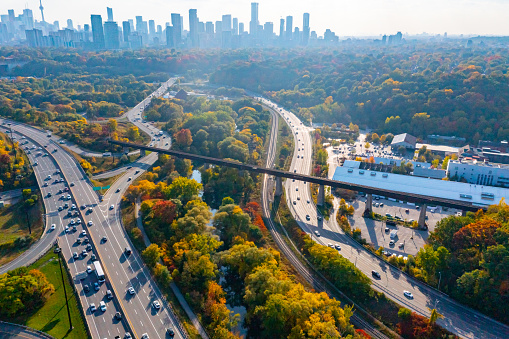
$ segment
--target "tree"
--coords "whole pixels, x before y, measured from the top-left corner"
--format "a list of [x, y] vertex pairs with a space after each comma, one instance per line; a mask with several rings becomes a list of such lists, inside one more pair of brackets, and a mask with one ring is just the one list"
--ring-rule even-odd
[[145, 263], [150, 267], [154, 268], [156, 264], [159, 260], [162, 254], [162, 251], [157, 244], [154, 243], [150, 245], [141, 253], [141, 255]]
[[152, 208], [153, 216], [158, 219], [161, 223], [169, 225], [173, 222], [177, 214], [177, 206], [171, 201], [166, 201], [162, 200], [156, 202]]
[[118, 124], [116, 119], [109, 119], [108, 122], [108, 129], [110, 133], [117, 131]]
[[177, 144], [178, 145], [182, 148], [185, 149], [189, 147], [193, 142], [193, 137], [192, 139], [191, 131], [188, 129], [181, 129], [180, 131], [175, 134], [175, 140]]
[[197, 196], [199, 192], [202, 188], [202, 184], [193, 179], [189, 179], [185, 177], [179, 177], [172, 181], [172, 182], [168, 187], [164, 189], [163, 193], [167, 199], [177, 199], [181, 200], [184, 205], [189, 201], [193, 199], [193, 197]]
[[134, 126], [130, 126], [128, 130], [126, 135], [129, 140], [132, 141], [136, 141], [141, 137], [140, 134], [138, 127]]
[[238, 205], [228, 204], [220, 207], [217, 213], [215, 214], [213, 222], [214, 227], [220, 232], [220, 237], [224, 242], [226, 247], [230, 246], [234, 237], [239, 236], [247, 240], [250, 226], [250, 216], [242, 211], [242, 210]]
[[368, 142], [366, 142], [364, 146], [367, 150], [368, 149], [371, 147], [371, 144]]
[[212, 215], [209, 208], [206, 204], [198, 204], [200, 205], [195, 205], [190, 209], [189, 209], [185, 215], [172, 224], [172, 228], [177, 237], [180, 239], [192, 234], [202, 234], [206, 229]]

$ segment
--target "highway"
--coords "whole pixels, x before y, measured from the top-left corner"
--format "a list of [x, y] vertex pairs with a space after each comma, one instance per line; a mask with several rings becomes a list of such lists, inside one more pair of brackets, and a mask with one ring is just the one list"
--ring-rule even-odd
[[[117, 180], [101, 202], [78, 163], [43, 131], [21, 124], [12, 122], [12, 129], [30, 138], [43, 149], [48, 149], [49, 156], [38, 156], [37, 172], [38, 182], [42, 187], [48, 174], [52, 175], [51, 182], [55, 179], [57, 168], [63, 172], [64, 182], [41, 188], [45, 197], [49, 191], [53, 195], [45, 199], [45, 205], [48, 212], [48, 225], [55, 224], [56, 230], [43, 237], [34, 247], [27, 251], [24, 257], [37, 256], [42, 253], [58, 238], [63, 255], [67, 260], [72, 276], [84, 271], [91, 262], [90, 258], [93, 251], [99, 258], [107, 277], [106, 283], [100, 285], [96, 292], [91, 284], [97, 280], [93, 271], [83, 282], [76, 281], [80, 297], [93, 338], [112, 338], [118, 335], [122, 337], [131, 328], [136, 339], [146, 333], [151, 338], [166, 338], [166, 328], [175, 328], [175, 338], [187, 338], [187, 334], [178, 327], [175, 316], [161, 298], [161, 294], [135, 250], [130, 256], [125, 255], [124, 250], [131, 245], [122, 225], [119, 212], [119, 203], [123, 194], [128, 187], [127, 178], [132, 177], [131, 182], [157, 159], [157, 154], [153, 153], [133, 164], [132, 170], [128, 170], [123, 177]], [[57, 192], [67, 186], [72, 197], [68, 204], [75, 203], [82, 222], [75, 232], [66, 233], [63, 228], [70, 223], [70, 218], [66, 218], [68, 208], [60, 212], [57, 208], [65, 203]], [[149, 102], [152, 95], [160, 95], [175, 81], [171, 79], [151, 95], [128, 112], [130, 119], [141, 112]], [[115, 297], [113, 302], [107, 302], [106, 312], [97, 311], [92, 313], [89, 308], [92, 302], [97, 308], [101, 300], [107, 301], [106, 293], [109, 288]], [[93, 248], [87, 257], [71, 258], [74, 252], [81, 253], [85, 248], [85, 244], [77, 244], [76, 239], [89, 238]], [[1, 267], [6, 270], [26, 264], [29, 259], [13, 261], [9, 267]], [[156, 143], [162, 147], [169, 147], [169, 136], [165, 135]], [[141, 126], [137, 123], [138, 127], [151, 135], [156, 130], [150, 126]], [[160, 300], [162, 307], [158, 310], [152, 307], [153, 300]], [[114, 320], [115, 311], [123, 314], [122, 321]], [[127, 291], [129, 287], [135, 288], [135, 294], [131, 296]], [[85, 293], [84, 284], [91, 286], [90, 291]], [[86, 230], [87, 236], [79, 235]], [[38, 155], [31, 153], [31, 159]], [[87, 206], [82, 211], [79, 206]], [[93, 212], [87, 212], [90, 207]], [[106, 235], [106, 241], [101, 240]], [[90, 221], [93, 225], [87, 226]]]
[[[294, 217], [302, 229], [309, 234], [316, 241], [324, 245], [333, 244], [341, 244], [341, 254], [347, 258], [372, 279], [373, 287], [377, 290], [385, 293], [389, 298], [419, 314], [429, 317], [431, 308], [435, 308], [445, 318], [437, 320], [439, 324], [458, 336], [466, 338], [509, 338], [509, 327], [458, 303], [447, 296], [427, 286], [389, 265], [366, 250], [360, 245], [344, 234], [332, 215], [330, 221], [318, 220], [317, 209], [312, 200], [309, 184], [298, 180], [294, 181], [287, 179], [285, 185], [287, 203]], [[294, 155], [289, 171], [304, 174], [310, 173], [312, 164], [312, 150], [311, 129], [303, 125], [299, 119], [292, 113], [263, 98], [257, 98], [264, 104], [275, 109], [285, 120], [293, 131], [295, 143]], [[404, 289], [413, 293], [414, 299], [408, 299], [403, 294]], [[372, 269], [381, 273], [381, 279], [377, 280], [371, 274]], [[320, 236], [316, 236], [315, 231], [319, 232]]]

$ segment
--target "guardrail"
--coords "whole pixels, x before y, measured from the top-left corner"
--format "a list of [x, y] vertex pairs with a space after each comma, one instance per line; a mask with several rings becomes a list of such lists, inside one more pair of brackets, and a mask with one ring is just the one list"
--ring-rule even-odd
[[33, 333], [46, 338], [51, 339], [55, 339], [54, 337], [48, 334], [33, 328], [23, 325], [11, 323], [10, 322], [0, 321], [0, 325], [2, 324], [6, 324], [11, 326], [20, 327], [29, 332], [33, 332]]

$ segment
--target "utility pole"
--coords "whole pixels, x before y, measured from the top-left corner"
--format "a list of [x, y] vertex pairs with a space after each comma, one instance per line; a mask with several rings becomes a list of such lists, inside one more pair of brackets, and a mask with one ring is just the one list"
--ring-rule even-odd
[[[64, 295], [65, 297], [67, 310], [70, 327], [69, 328], [70, 332], [73, 328], [70, 313], [70, 311], [68, 301], [65, 284], [63, 272], [61, 262], [61, 253], [62, 252], [58, 253], [58, 257], [59, 265], [61, 273], [62, 283], [64, 291]], [[58, 242], [57, 243], [58, 245]]]
[[441, 277], [441, 273], [439, 270], [439, 278], [438, 287], [438, 291], [440, 291], [440, 287]]
[[[29, 217], [29, 214], [27, 210], [25, 214], [26, 218], [29, 231], [30, 236], [31, 234], [31, 225]], [[24, 202], [25, 204], [26, 202], [26, 198], [24, 194], [22, 194]]]

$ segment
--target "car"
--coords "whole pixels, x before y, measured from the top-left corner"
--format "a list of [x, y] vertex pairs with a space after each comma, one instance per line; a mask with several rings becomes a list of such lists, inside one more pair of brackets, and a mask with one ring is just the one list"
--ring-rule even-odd
[[99, 284], [96, 282], [94, 282], [94, 290], [98, 291], [100, 288]]
[[296, 201], [293, 201], [293, 205], [296, 205]]
[[128, 182], [132, 180], [132, 177], [129, 177], [127, 181], [128, 181]]
[[96, 261], [96, 257], [95, 254], [91, 254], [91, 261]]
[[65, 203], [64, 206], [65, 210], [66, 209], [69, 207], [68, 203]]
[[92, 271], [91, 266], [87, 266], [86, 272], [89, 274], [93, 272]]
[[86, 205], [83, 205], [80, 207], [81, 209], [82, 210], [86, 209]]
[[404, 243], [399, 243], [398, 246], [399, 248], [403, 248], [404, 247]]
[[407, 213], [409, 213], [409, 209], [405, 209], [405, 213], [409, 214]]
[[34, 166], [37, 166], [38, 164], [37, 160], [35, 163], [34, 161]]
[[130, 248], [128, 247], [126, 247], [124, 251], [126, 255], [130, 255], [132, 252]]
[[300, 197], [298, 195], [297, 200], [301, 201], [300, 200]]
[[326, 244], [328, 245], [328, 247], [334, 248], [334, 245], [330, 243]]
[[308, 205], [310, 202], [310, 200], [307, 200]]
[[139, 170], [137, 170], [136, 169], [135, 174], [137, 174], [141, 171]]
[[174, 337], [175, 333], [173, 329], [172, 328], [168, 328], [167, 327], [166, 332], [170, 337]]
[[81, 238], [77, 238], [76, 241], [77, 244], [81, 244]]
[[70, 185], [72, 187], [75, 185], [74, 182], [71, 182]]
[[135, 293], [135, 291], [133, 287], [129, 287], [128, 292], [130, 293], [128, 294], [134, 295]]
[[296, 170], [294, 170], [294, 173], [296, 173]]
[[296, 191], [298, 191], [298, 187], [296, 187]]
[[89, 285], [85, 284], [83, 287], [83, 288], [85, 292], [89, 292], [90, 288]]
[[152, 306], [156, 309], [160, 309], [161, 306], [158, 300], [154, 300], [156, 301], [153, 301]]
[[310, 221], [310, 216], [308, 215], [306, 215], [306, 220], [309, 221]]
[[111, 291], [111, 290], [108, 289], [106, 292], [106, 296], [109, 300], [113, 299], [113, 295]]
[[86, 224], [89, 226], [93, 226], [93, 222], [91, 220]]
[[399, 220], [403, 219], [402, 218], [398, 216], [394, 216], [395, 219]]
[[104, 301], [100, 301], [99, 305], [102, 312], [105, 312], [106, 310], [106, 305]]
[[394, 239], [393, 241], [392, 239], [389, 243], [389, 247], [390, 245], [391, 247], [395, 245]]
[[56, 225], [54, 224], [52, 224], [50, 228], [51, 232], [52, 231], [56, 229]]
[[72, 210], [76, 209], [76, 205], [74, 204], [72, 204], [71, 207]]
[[371, 271], [373, 277], [375, 277], [377, 279], [381, 279], [381, 277], [380, 273], [374, 270]]
[[88, 255], [88, 254], [86, 250], [83, 250], [82, 252], [82, 256], [85, 257]]
[[92, 248], [91, 244], [87, 244], [86, 249], [87, 251], [91, 251], [92, 249]]
[[108, 237], [104, 236], [101, 238], [101, 242], [107, 242], [107, 238]]
[[82, 236], [86, 236], [87, 234], [85, 230], [84, 229], [81, 233]]
[[390, 231], [390, 230], [387, 226], [385, 229], [385, 233], [389, 233]]
[[49, 197], [53, 196], [52, 195], [51, 192], [48, 192], [47, 195]]
[[149, 337], [147, 333], [144, 333], [141, 337], [141, 339], [149, 339]]
[[68, 194], [67, 196], [67, 200], [71, 200], [71, 195]]
[[46, 181], [43, 185], [43, 187], [48, 187], [48, 183]]
[[61, 252], [61, 248], [60, 247], [56, 247], [53, 252], [56, 253], [60, 253]]
[[91, 312], [95, 312], [96, 311], [96, 307], [94, 303], [91, 303], [90, 306], [90, 310]]
[[405, 297], [410, 298], [408, 299], [413, 299], [413, 294], [410, 292], [405, 290], [404, 293]]
[[114, 205], [110, 205], [110, 208], [108, 209], [113, 210], [114, 209]]
[[69, 226], [65, 226], [65, 233], [68, 233], [70, 230]]
[[83, 244], [88, 244], [89, 242], [89, 238], [84, 238], [83, 240]]
[[314, 231], [314, 232], [317, 237], [321, 236], [320, 235], [319, 231], [317, 230]]
[[317, 216], [318, 221], [322, 221], [323, 217], [322, 219], [322, 216]]
[[120, 192], [120, 188], [116, 188], [118, 189], [114, 192], [119, 193]]
[[64, 192], [70, 191], [69, 190], [69, 188], [68, 187], [64, 187]]
[[88, 207], [90, 208], [86, 211], [89, 213], [92, 213], [93, 212], [93, 208], [92, 207]]
[[71, 219], [70, 224], [73, 225], [75, 224], [75, 220], [73, 219]]
[[60, 140], [59, 143], [59, 144], [63, 144], [66, 142], [64, 140]]
[[120, 312], [116, 312], [114, 316], [115, 319], [117, 320], [121, 320], [122, 318], [121, 314]]
[[63, 209], [62, 205], [61, 207], [60, 205], [58, 208], [58, 211], [62, 211]]
[[76, 251], [75, 253], [74, 251], [73, 256], [74, 259], [78, 259], [79, 257], [78, 253]]

